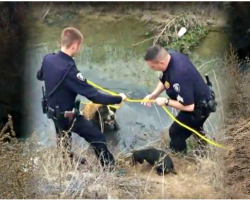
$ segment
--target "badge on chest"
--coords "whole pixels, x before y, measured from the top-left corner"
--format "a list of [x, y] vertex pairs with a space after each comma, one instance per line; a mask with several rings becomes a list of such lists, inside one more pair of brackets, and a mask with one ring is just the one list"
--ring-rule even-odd
[[164, 85], [166, 89], [169, 89], [170, 87], [170, 83], [167, 81], [165, 81]]

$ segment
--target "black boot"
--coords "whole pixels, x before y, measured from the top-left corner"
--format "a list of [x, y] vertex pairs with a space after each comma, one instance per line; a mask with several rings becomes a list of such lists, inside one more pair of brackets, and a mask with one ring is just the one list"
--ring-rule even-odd
[[174, 154], [179, 154], [186, 155], [187, 153], [187, 147], [186, 142], [176, 140], [176, 141], [171, 140], [169, 144], [170, 150], [171, 153]]
[[101, 163], [101, 164], [105, 171], [107, 168], [110, 172], [115, 170], [115, 160], [113, 154], [111, 154], [107, 148], [108, 147], [102, 147], [104, 148], [100, 148], [100, 150], [97, 150], [95, 147], [94, 150], [97, 157]]

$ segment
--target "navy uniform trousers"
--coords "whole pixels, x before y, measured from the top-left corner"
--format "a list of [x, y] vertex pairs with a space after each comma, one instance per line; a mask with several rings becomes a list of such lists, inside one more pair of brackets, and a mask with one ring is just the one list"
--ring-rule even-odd
[[[195, 134], [194, 137], [199, 140], [198, 141], [199, 146], [200, 145], [204, 145], [206, 144], [204, 140], [200, 138], [196, 134], [182, 126], [175, 122], [171, 125], [171, 126], [169, 130], [169, 135], [171, 140], [170, 143], [170, 147], [173, 151], [178, 152], [185, 152], [187, 148], [186, 139], [187, 139], [193, 134]], [[202, 135], [205, 135], [203, 128], [203, 126], [207, 118], [209, 117], [210, 113], [205, 114], [207, 115], [201, 115], [195, 113], [197, 112], [188, 112], [180, 111], [176, 118], [179, 121], [197, 131]]]
[[[87, 120], [82, 116], [78, 116], [71, 130], [68, 134], [69, 139], [66, 143], [64, 147], [67, 148], [69, 147], [71, 151], [72, 143], [71, 132], [73, 132], [84, 138], [87, 142], [91, 144], [97, 157], [100, 159], [102, 166], [109, 165], [113, 165], [115, 164], [115, 160], [113, 156], [109, 151], [107, 147], [105, 138], [104, 136], [98, 128], [91, 122]], [[54, 121], [58, 138], [62, 137], [60, 136], [65, 136], [65, 134], [60, 135], [59, 129], [64, 131], [67, 132], [71, 127], [73, 122], [66, 118], [65, 118]]]

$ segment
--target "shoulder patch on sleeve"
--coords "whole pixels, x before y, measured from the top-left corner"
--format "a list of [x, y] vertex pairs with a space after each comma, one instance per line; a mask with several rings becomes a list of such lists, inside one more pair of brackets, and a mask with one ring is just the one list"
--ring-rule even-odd
[[86, 81], [86, 77], [85, 79], [81, 72], [78, 72], [76, 76], [77, 76], [78, 79], [82, 81]]

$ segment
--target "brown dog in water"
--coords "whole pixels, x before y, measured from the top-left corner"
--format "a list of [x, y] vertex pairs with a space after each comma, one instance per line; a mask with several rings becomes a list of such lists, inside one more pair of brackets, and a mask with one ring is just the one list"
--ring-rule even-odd
[[87, 120], [89, 120], [103, 133], [107, 131], [118, 131], [120, 128], [118, 122], [117, 124], [116, 115], [116, 111], [118, 111], [114, 108], [106, 105], [88, 104], [84, 106], [84, 107], [81, 111]]
[[174, 174], [177, 174], [174, 168], [174, 165], [172, 160], [168, 154], [167, 156], [167, 153], [161, 150], [159, 150], [155, 148], [148, 148], [146, 149], [132, 151], [132, 164], [135, 165], [138, 163], [143, 164], [144, 160], [145, 160], [151, 165], [156, 165], [156, 170], [158, 175], [160, 175], [171, 172]]

